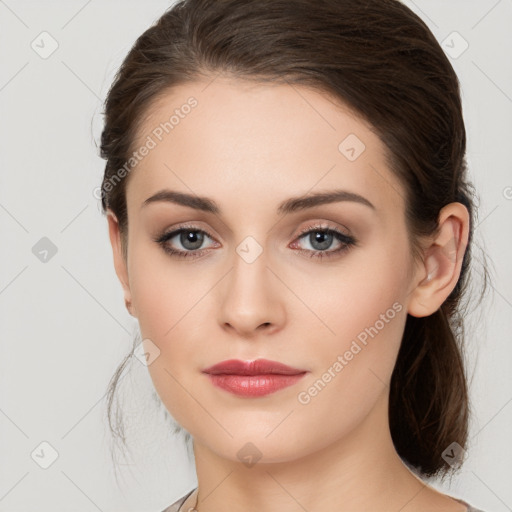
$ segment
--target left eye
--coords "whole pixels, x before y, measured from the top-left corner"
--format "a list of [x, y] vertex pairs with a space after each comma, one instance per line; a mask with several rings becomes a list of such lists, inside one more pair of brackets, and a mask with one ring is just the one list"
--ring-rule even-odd
[[300, 240], [304, 239], [309, 242], [311, 246], [313, 246], [312, 250], [321, 250], [321, 251], [329, 249], [336, 237], [335, 238], [336, 233], [330, 232], [326, 230], [322, 231], [318, 230], [316, 231], [310, 231], [303, 235], [299, 238]]
[[[313, 227], [305, 229], [291, 246], [296, 245], [299, 240], [306, 239], [313, 248], [309, 249], [298, 248], [298, 253], [307, 253], [307, 257], [330, 257], [348, 250], [352, 245], [356, 245], [356, 240], [352, 237], [334, 228]], [[213, 239], [207, 232], [193, 227], [183, 227], [168, 233], [165, 233], [155, 239], [155, 240], [169, 255], [181, 258], [194, 257], [200, 257], [207, 249], [200, 249], [206, 238]], [[340, 245], [337, 249], [326, 251], [332, 244], [334, 240], [338, 240]], [[173, 239], [177, 240], [185, 250], [179, 249], [175, 249]]]
[[[312, 250], [308, 249], [298, 249], [301, 253], [306, 252], [309, 257], [318, 258], [332, 257], [348, 250], [351, 246], [356, 245], [356, 240], [351, 236], [343, 233], [337, 229], [333, 228], [317, 227], [313, 227], [311, 228], [306, 228], [299, 237], [298, 240], [306, 239], [313, 248]], [[338, 240], [340, 246], [336, 249], [328, 251], [327, 250], [332, 244], [334, 240]], [[295, 241], [293, 245], [297, 245]]]

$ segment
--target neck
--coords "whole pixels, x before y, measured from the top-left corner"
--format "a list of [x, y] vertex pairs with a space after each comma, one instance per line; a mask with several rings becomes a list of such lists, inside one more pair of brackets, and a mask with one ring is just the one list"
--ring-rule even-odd
[[369, 510], [376, 512], [402, 509], [419, 495], [427, 486], [405, 466], [394, 449], [388, 425], [388, 396], [384, 391], [377, 404], [363, 421], [346, 436], [323, 448], [300, 458], [292, 458], [288, 461], [276, 463], [258, 462], [249, 468], [241, 462], [222, 457], [200, 442], [194, 441], [194, 450], [199, 492], [198, 511], [203, 512], [225, 510], [227, 503], [232, 511], [263, 512], [279, 510], [283, 512], [295, 512], [301, 508], [309, 511], [332, 510], [348, 511]]

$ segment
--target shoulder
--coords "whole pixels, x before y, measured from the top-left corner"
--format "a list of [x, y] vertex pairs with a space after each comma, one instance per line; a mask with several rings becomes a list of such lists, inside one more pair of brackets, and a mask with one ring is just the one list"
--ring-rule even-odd
[[486, 512], [482, 510], [474, 507], [468, 503], [460, 499], [455, 499], [467, 507], [467, 512]]
[[[195, 490], [196, 489], [192, 489], [192, 490], [183, 496], [165, 509], [161, 512], [178, 512], [180, 507], [182, 506], [185, 501]], [[478, 512], [480, 511], [475, 511]]]
[[[165, 509], [161, 512], [178, 512], [180, 508], [188, 497], [196, 490], [192, 488], [192, 490], [183, 496]], [[460, 499], [454, 498], [455, 499], [467, 507], [467, 512], [486, 512], [482, 510], [472, 506], [468, 503]]]

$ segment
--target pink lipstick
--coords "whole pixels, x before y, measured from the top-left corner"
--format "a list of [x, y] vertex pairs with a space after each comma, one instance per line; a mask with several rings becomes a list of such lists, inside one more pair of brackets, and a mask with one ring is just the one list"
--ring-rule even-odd
[[230, 360], [221, 362], [203, 370], [209, 377], [212, 383], [216, 386], [227, 391], [240, 396], [251, 397], [257, 397], [264, 396], [297, 383], [307, 373], [307, 370], [297, 369], [278, 362], [264, 359], [259, 359], [252, 361]]

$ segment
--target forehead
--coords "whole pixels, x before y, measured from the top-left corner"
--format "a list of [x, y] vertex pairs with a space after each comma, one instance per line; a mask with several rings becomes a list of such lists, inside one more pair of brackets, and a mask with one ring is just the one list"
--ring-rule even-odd
[[149, 108], [140, 126], [133, 149], [137, 151], [144, 146], [150, 147], [139, 160], [132, 173], [127, 191], [128, 204], [141, 204], [146, 198], [164, 188], [216, 198], [220, 204], [238, 200], [246, 206], [281, 203], [283, 199], [317, 190], [343, 189], [366, 196], [378, 209], [403, 206], [403, 192], [400, 184], [388, 167], [385, 147], [372, 128], [348, 107], [327, 94], [294, 84], [265, 84], [236, 79], [219, 78], [182, 84], [162, 94]]

